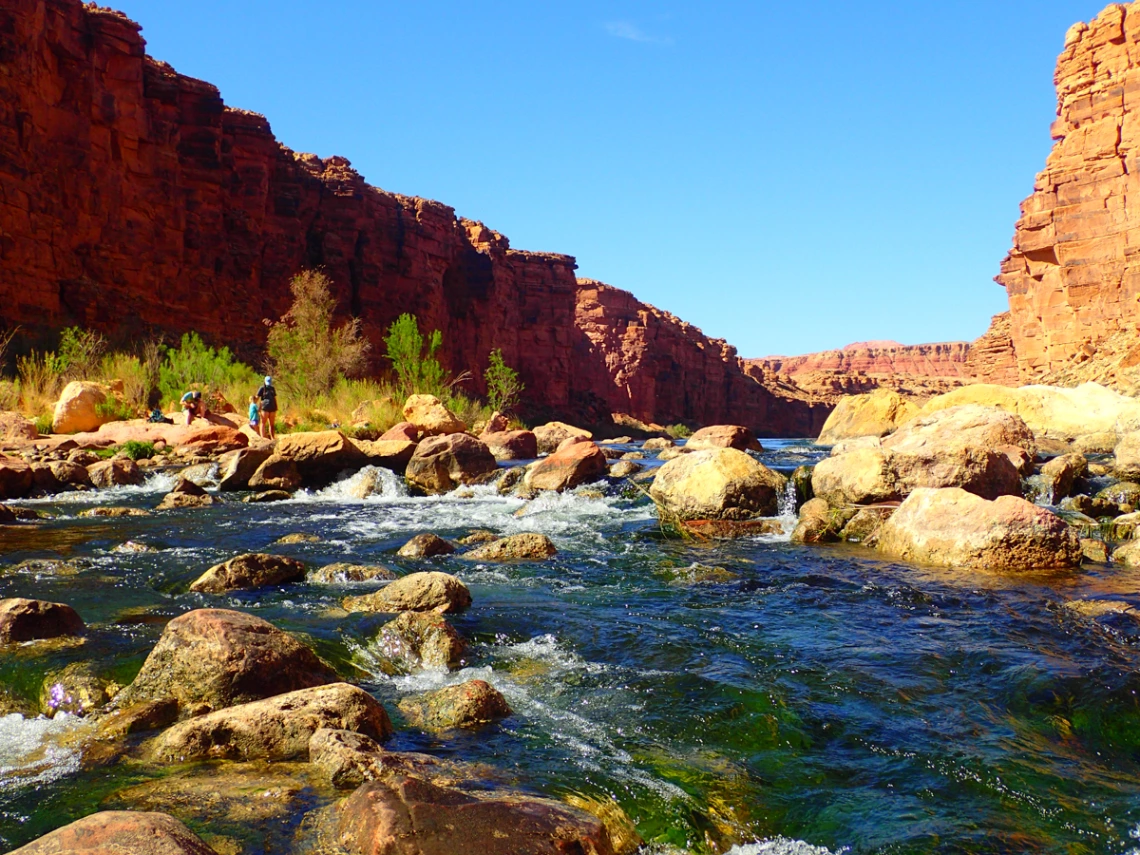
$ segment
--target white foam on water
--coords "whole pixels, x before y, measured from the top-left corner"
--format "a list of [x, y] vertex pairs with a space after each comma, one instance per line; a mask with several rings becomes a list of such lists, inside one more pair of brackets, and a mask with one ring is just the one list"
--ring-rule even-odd
[[743, 845], [734, 845], [724, 855], [840, 855], [851, 850], [847, 847], [843, 847], [835, 852], [827, 848], [810, 844], [800, 840], [781, 837], [775, 837]]
[[139, 485], [125, 485], [81, 491], [67, 491], [40, 498], [13, 500], [12, 504], [114, 505], [145, 497], [167, 494], [173, 488], [178, 478], [178, 473], [164, 472], [153, 472], [146, 475], [144, 482]]
[[25, 719], [21, 714], [0, 715], [0, 790], [45, 783], [78, 772], [82, 755], [78, 749], [62, 745], [59, 738], [82, 725], [82, 720], [74, 716], [60, 715], [52, 719], [42, 718]]
[[346, 477], [341, 479], [322, 489], [313, 491], [306, 489], [297, 491], [291, 501], [303, 503], [319, 503], [358, 504], [382, 502], [408, 497], [408, 490], [403, 480], [389, 469], [373, 466], [367, 466]]

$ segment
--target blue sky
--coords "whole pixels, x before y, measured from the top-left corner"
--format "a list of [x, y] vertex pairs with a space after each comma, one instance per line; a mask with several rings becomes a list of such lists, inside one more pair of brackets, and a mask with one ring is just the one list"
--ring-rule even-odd
[[760, 2], [508, 2], [232, 0], [117, 0], [116, 6], [140, 22], [151, 54], [220, 87], [227, 104], [265, 113], [279, 139], [295, 150], [347, 156], [369, 182], [388, 190], [440, 200], [506, 234], [515, 248], [572, 253], [582, 276], [602, 279], [732, 342], [744, 357], [809, 352], [872, 338], [910, 343], [975, 338], [1006, 305], [1004, 291], [991, 281], [1010, 242], [1019, 209], [1048, 153], [1055, 103], [1051, 75], [1068, 26], [1095, 16], [1105, 3], [1079, 0], [1016, 0], [928, 3]]

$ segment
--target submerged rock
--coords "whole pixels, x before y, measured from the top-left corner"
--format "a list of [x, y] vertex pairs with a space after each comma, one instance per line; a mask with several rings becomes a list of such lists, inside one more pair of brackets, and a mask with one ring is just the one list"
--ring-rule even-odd
[[959, 488], [919, 488], [910, 495], [880, 530], [878, 550], [889, 557], [921, 564], [1012, 572], [1040, 570], [1072, 570], [1079, 566], [1081, 558], [1079, 539], [1075, 530], [1054, 514], [1019, 497], [1003, 496], [991, 502]]
[[450, 554], [456, 551], [456, 547], [442, 538], [432, 533], [422, 533], [413, 537], [400, 548], [397, 553], [400, 557], [411, 558], [424, 558]]
[[306, 577], [308, 582], [328, 584], [351, 583], [375, 580], [395, 580], [399, 576], [393, 571], [380, 565], [358, 565], [339, 562], [323, 566], [316, 570], [310, 571]]
[[288, 491], [276, 489], [262, 491], [248, 496], [243, 499], [243, 502], [250, 503], [264, 503], [282, 501], [288, 500], [292, 498], [292, 494]]
[[49, 672], [42, 682], [39, 697], [41, 713], [51, 718], [58, 714], [85, 715], [105, 705], [121, 687], [97, 672], [90, 662], [74, 662], [59, 670]]
[[399, 703], [400, 709], [413, 725], [430, 729], [442, 729], [479, 726], [508, 717], [512, 712], [506, 700], [499, 691], [483, 680], [472, 680], [456, 685], [450, 686], [418, 696], [402, 699]]
[[541, 560], [557, 554], [557, 547], [544, 535], [536, 533], [521, 533], [492, 540], [459, 556], [466, 560], [496, 562], [530, 560]]
[[85, 629], [84, 623], [76, 611], [66, 604], [23, 598], [0, 599], [0, 644], [9, 644], [37, 640], [80, 635]]
[[135, 702], [175, 699], [183, 718], [295, 690], [337, 682], [337, 674], [308, 648], [288, 634], [259, 618], [239, 612], [220, 609], [199, 609], [180, 616], [170, 621], [133, 682], [116, 697], [116, 706], [123, 707]]
[[373, 593], [361, 596], [345, 598], [342, 606], [349, 612], [359, 611], [397, 613], [407, 611], [419, 611], [445, 613], [458, 613], [470, 606], [472, 600], [469, 590], [457, 576], [436, 571], [408, 574]]
[[96, 507], [80, 512], [77, 516], [84, 517], [105, 517], [110, 518], [133, 517], [142, 517], [151, 515], [150, 511], [138, 508], [126, 507]]
[[285, 535], [274, 541], [274, 545], [292, 545], [304, 543], [314, 543], [322, 541], [319, 536], [308, 533], [297, 532]]
[[191, 591], [207, 593], [223, 593], [227, 591], [285, 584], [303, 580], [306, 568], [302, 562], [286, 557], [260, 553], [247, 553], [211, 567], [189, 586]]
[[68, 852], [77, 855], [217, 855], [214, 851], [180, 822], [167, 814], [133, 811], [104, 811], [89, 815], [39, 838], [23, 847], [12, 851], [9, 855], [61, 855]]
[[658, 471], [650, 489], [650, 495], [666, 512], [681, 520], [724, 519], [744, 520], [759, 516], [776, 515], [779, 495], [784, 491], [785, 477], [768, 469], [746, 453], [735, 449], [716, 449], [688, 453], [664, 464]]
[[354, 731], [381, 741], [391, 736], [392, 727], [384, 707], [365, 691], [345, 683], [334, 683], [292, 692], [219, 710], [184, 721], [171, 727], [158, 737], [151, 749], [152, 757], [169, 762], [212, 759], [248, 760], [253, 759], [285, 760], [306, 755], [310, 738], [319, 728], [333, 728]]

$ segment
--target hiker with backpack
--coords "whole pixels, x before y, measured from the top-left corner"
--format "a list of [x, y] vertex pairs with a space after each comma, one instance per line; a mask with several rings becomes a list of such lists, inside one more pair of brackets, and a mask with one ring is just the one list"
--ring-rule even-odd
[[263, 385], [259, 388], [254, 396], [258, 402], [261, 415], [259, 423], [259, 433], [262, 438], [275, 439], [275, 422], [277, 409], [276, 388], [272, 384], [271, 376], [265, 376]]

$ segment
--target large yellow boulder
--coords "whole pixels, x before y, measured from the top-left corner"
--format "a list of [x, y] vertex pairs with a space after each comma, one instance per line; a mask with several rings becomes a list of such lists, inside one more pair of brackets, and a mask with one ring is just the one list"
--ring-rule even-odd
[[113, 398], [112, 388], [101, 384], [85, 381], [73, 381], [67, 384], [55, 406], [52, 427], [53, 433], [67, 434], [97, 430], [102, 425], [115, 420], [114, 415], [103, 415], [98, 412], [98, 407]]
[[818, 439], [818, 443], [830, 445], [840, 440], [866, 436], [885, 436], [919, 413], [921, 407], [910, 399], [906, 398], [893, 390], [881, 388], [867, 394], [844, 396], [826, 420]]
[[760, 516], [771, 516], [777, 513], [778, 498], [785, 488], [786, 478], [768, 469], [746, 453], [735, 449], [711, 449], [689, 453], [669, 461], [660, 468], [650, 488], [650, 495], [666, 512], [682, 520], [716, 519], [745, 520]]
[[1054, 513], [1018, 497], [1002, 496], [991, 502], [959, 488], [920, 488], [913, 491], [879, 531], [878, 550], [889, 557], [914, 563], [966, 569], [984, 569], [1002, 572], [1026, 572], [1036, 570], [1073, 570], [1081, 563], [1081, 549], [1077, 532]]
[[404, 419], [418, 429], [421, 437], [444, 435], [466, 432], [466, 425], [435, 396], [423, 394], [409, 396], [403, 408]]
[[1121, 394], [1091, 381], [1074, 388], [1033, 385], [1015, 388], [986, 384], [973, 384], [932, 398], [923, 406], [922, 415], [965, 404], [974, 404], [996, 408], [1020, 416], [1036, 436], [1068, 441], [1084, 435], [1116, 431], [1118, 421], [1140, 424], [1140, 401]]

